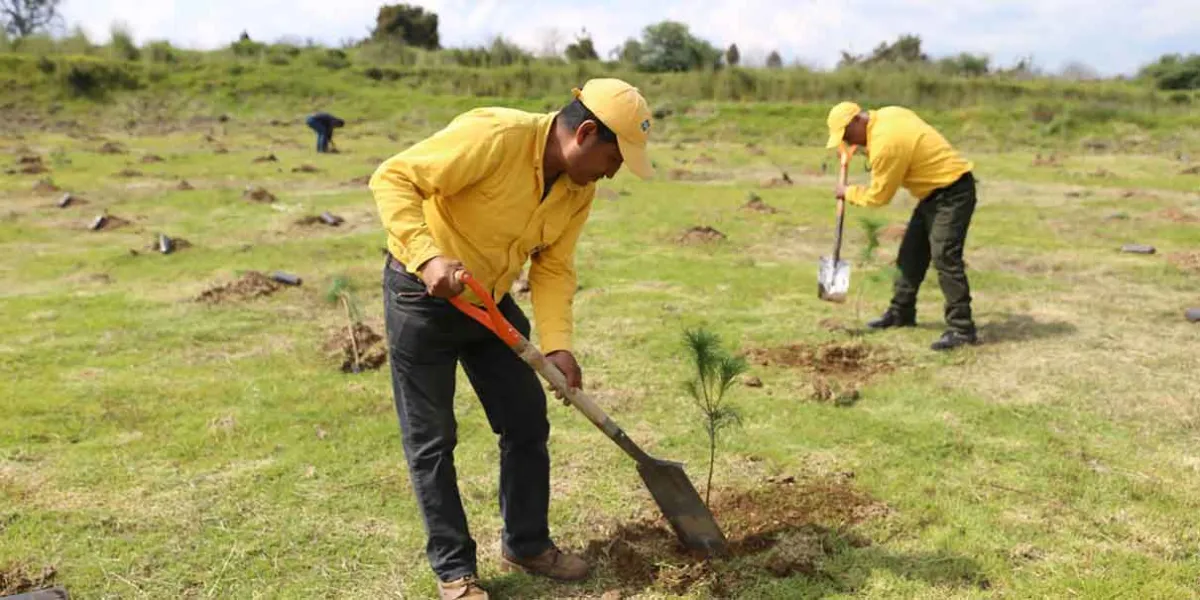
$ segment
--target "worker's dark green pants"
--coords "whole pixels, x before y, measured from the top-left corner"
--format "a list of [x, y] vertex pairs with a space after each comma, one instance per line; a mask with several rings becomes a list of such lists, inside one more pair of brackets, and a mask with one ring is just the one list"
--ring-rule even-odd
[[974, 177], [968, 172], [951, 185], [936, 190], [918, 204], [913, 213], [898, 253], [897, 264], [899, 271], [890, 310], [902, 317], [915, 317], [917, 294], [931, 261], [938, 273], [939, 283], [945, 299], [945, 319], [949, 329], [966, 334], [975, 332], [971, 306], [971, 296], [963, 256], [964, 244], [976, 204], [976, 189]]

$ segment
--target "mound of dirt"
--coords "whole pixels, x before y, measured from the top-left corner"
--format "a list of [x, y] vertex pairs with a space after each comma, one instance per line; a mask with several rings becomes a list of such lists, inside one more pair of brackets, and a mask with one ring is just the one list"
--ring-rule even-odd
[[19, 157], [17, 162], [18, 167], [15, 171], [24, 174], [30, 174], [34, 175], [50, 172], [43, 162], [41, 157], [37, 155], [26, 155]]
[[276, 201], [276, 197], [264, 188], [259, 186], [247, 186], [243, 193], [243, 198], [250, 201], [262, 203], [272, 203]]
[[130, 224], [130, 221], [117, 216], [104, 214], [96, 217], [89, 226], [92, 231], [106, 230], [113, 230]]
[[696, 158], [693, 162], [693, 164], [700, 165], [712, 165], [716, 163], [716, 160], [712, 157], [702, 153], [701, 155]]
[[714, 173], [698, 171], [691, 171], [686, 169], [674, 168], [667, 172], [667, 178], [674, 181], [681, 181], [702, 182], [713, 181], [722, 179], [721, 175]]
[[760, 187], [767, 188], [785, 187], [792, 186], [794, 183], [787, 172], [782, 172], [780, 176], [777, 177], [767, 178], [760, 181]]
[[119, 143], [110, 141], [103, 144], [97, 151], [98, 153], [105, 154], [126, 154], [126, 149]]
[[136, 169], [126, 168], [116, 173], [115, 176], [125, 178], [131, 178], [140, 177], [144, 174]]
[[352, 187], [365, 186], [369, 184], [372, 175], [364, 175], [349, 180], [344, 183], [344, 185]]
[[859, 342], [828, 342], [820, 345], [797, 344], [772, 348], [753, 348], [743, 353], [748, 361], [759, 366], [768, 366], [802, 368], [823, 375], [837, 377], [853, 377], [860, 381], [865, 377], [892, 371], [896, 364], [880, 350]]
[[47, 587], [53, 581], [57, 574], [56, 568], [52, 566], [45, 566], [39, 569], [32, 568], [25, 564], [12, 563], [0, 566], [0, 596], [6, 596], [20, 594], [38, 590]]
[[844, 382], [834, 379], [819, 376], [815, 376], [808, 382], [811, 389], [810, 398], [816, 402], [833, 403], [839, 406], [851, 406], [860, 398], [860, 392], [857, 384]]
[[1200, 273], [1200, 251], [1193, 251], [1191, 252], [1180, 252], [1167, 255], [1167, 259], [1171, 264], [1184, 271], [1196, 273]]
[[278, 162], [278, 158], [272, 153], [265, 156], [261, 156], [253, 159], [252, 163], [256, 164], [270, 162]]
[[1173, 207], [1162, 210], [1160, 214], [1161, 217], [1176, 223], [1200, 223], [1200, 217], [1183, 211]]
[[62, 190], [55, 184], [51, 178], [42, 178], [35, 183], [32, 187], [32, 191], [36, 193], [52, 193], [60, 191]]
[[[368, 369], [373, 370], [378, 369], [387, 362], [387, 348], [383, 338], [366, 325], [361, 323], [355, 323], [352, 337], [346, 327], [340, 327], [332, 332], [324, 348], [340, 362], [342, 372], [353, 373]], [[355, 360], [356, 354], [358, 358], [357, 367]]]
[[140, 162], [144, 164], [160, 163], [166, 160], [160, 156], [153, 154], [148, 154], [140, 158]]
[[718, 242], [726, 240], [727, 236], [721, 232], [709, 226], [693, 226], [684, 232], [677, 240], [679, 244], [701, 244]]
[[868, 538], [849, 531], [848, 527], [888, 513], [887, 507], [839, 478], [802, 479], [782, 477], [749, 490], [717, 495], [710, 507], [729, 541], [729, 557], [711, 558], [699, 556], [684, 549], [663, 519], [646, 520], [620, 525], [587, 545], [583, 556], [619, 582], [623, 591], [633, 593], [650, 588], [674, 594], [688, 594], [706, 588], [715, 597], [737, 597], [738, 584], [770, 576], [782, 578], [797, 573], [818, 574], [825, 560], [848, 548], [866, 547], [872, 543]]
[[239, 301], [268, 296], [280, 290], [282, 285], [261, 272], [255, 271], [249, 271], [233, 282], [217, 285], [206, 290], [196, 297], [195, 301], [210, 304], [220, 304]]
[[1200, 175], [1200, 163], [1186, 168], [1180, 171], [1180, 175]]
[[303, 164], [293, 168], [290, 172], [297, 173], [316, 173], [320, 172], [320, 169], [313, 165], [309, 164]]
[[188, 240], [181, 238], [176, 238], [160, 234], [148, 245], [144, 249], [151, 252], [157, 252], [163, 254], [171, 254], [193, 246]]
[[180, 180], [176, 187], [177, 191], [190, 191], [196, 189], [186, 180]]
[[60, 198], [56, 204], [57, 208], [66, 208], [72, 206], [80, 206], [90, 204], [87, 200], [81, 197], [68, 193], [66, 193]]
[[295, 224], [301, 226], [309, 226], [322, 225], [334, 227], [340, 226], [345, 220], [341, 217], [328, 212], [325, 212], [320, 215], [308, 215], [296, 221]]
[[768, 214], [775, 214], [779, 212], [779, 210], [769, 205], [760, 197], [752, 192], [751, 192], [746, 203], [742, 208], [744, 210]]
[[1089, 177], [1100, 178], [1109, 178], [1116, 177], [1114, 173], [1105, 169], [1099, 166], [1097, 169], [1088, 173]]
[[218, 146], [213, 150], [215, 154], [227, 154], [230, 152], [229, 151], [226, 147], [222, 146]]

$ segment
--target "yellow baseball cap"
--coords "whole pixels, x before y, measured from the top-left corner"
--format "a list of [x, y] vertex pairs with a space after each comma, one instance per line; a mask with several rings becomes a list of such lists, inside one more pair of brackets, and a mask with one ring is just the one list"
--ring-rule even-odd
[[573, 88], [573, 96], [578, 99], [606, 126], [616, 134], [623, 161], [635, 175], [643, 179], [650, 179], [655, 172], [646, 152], [646, 148], [652, 123], [652, 115], [647, 103], [638, 89], [619, 79], [601, 78], [587, 81], [582, 89]]
[[830, 111], [827, 118], [827, 125], [829, 129], [829, 137], [826, 148], [831, 149], [836, 148], [842, 144], [846, 128], [854, 118], [862, 109], [858, 104], [851, 102], [841, 102], [833, 107]]

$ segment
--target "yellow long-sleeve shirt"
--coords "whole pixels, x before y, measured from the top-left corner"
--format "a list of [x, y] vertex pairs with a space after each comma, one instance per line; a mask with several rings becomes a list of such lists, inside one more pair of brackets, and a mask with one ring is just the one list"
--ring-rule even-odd
[[596, 185], [577, 185], [564, 175], [558, 178], [544, 199], [543, 155], [555, 114], [537, 114], [502, 108], [480, 108], [460, 115], [444, 129], [382, 163], [369, 182], [387, 233], [389, 251], [414, 274], [430, 259], [440, 255], [459, 260], [499, 300], [507, 292], [528, 260], [533, 257], [529, 273], [535, 324], [543, 352], [570, 349], [573, 326], [573, 298], [577, 288], [574, 261], [576, 244], [592, 205]]
[[867, 146], [871, 175], [871, 186], [848, 186], [845, 199], [852, 204], [871, 207], [884, 205], [891, 201], [899, 187], [904, 186], [916, 199], [923, 200], [934, 191], [955, 182], [964, 174], [973, 169], [973, 163], [961, 157], [943, 136], [912, 111], [901, 107], [887, 107], [869, 112], [867, 131]]

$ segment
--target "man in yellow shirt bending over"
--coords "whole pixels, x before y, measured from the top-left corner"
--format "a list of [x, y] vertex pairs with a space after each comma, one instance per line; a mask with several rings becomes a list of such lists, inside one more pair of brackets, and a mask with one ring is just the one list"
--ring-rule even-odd
[[871, 170], [871, 186], [837, 186], [836, 195], [854, 205], [872, 207], [882, 206], [891, 201], [899, 187], [903, 186], [918, 200], [899, 250], [897, 261], [899, 269], [890, 306], [881, 317], [867, 324], [874, 329], [915, 326], [917, 293], [932, 259], [945, 300], [945, 319], [949, 329], [931, 346], [935, 350], [948, 350], [978, 341], [972, 316], [971, 297], [963, 257], [964, 244], [976, 204], [976, 187], [972, 172], [973, 164], [960, 156], [943, 136], [910, 110], [894, 106], [867, 111], [850, 101], [835, 105], [828, 116], [829, 137], [826, 148], [835, 148], [844, 143], [866, 148]]
[[[590, 567], [581, 559], [559, 551], [550, 539], [547, 516], [550, 491], [546, 397], [537, 375], [491, 332], [453, 307], [446, 299], [465, 292], [453, 275], [464, 266], [492, 293], [505, 317], [527, 338], [531, 323], [507, 292], [528, 260], [531, 298], [541, 349], [576, 388], [582, 385], [581, 369], [572, 354], [572, 303], [576, 288], [575, 245], [590, 211], [598, 179], [613, 177], [624, 163], [640, 178], [654, 174], [645, 150], [651, 126], [651, 111], [637, 88], [617, 79], [597, 79], [574, 91], [574, 100], [557, 113], [535, 114], [504, 108], [480, 108], [460, 115], [445, 128], [381, 164], [369, 182], [387, 233], [390, 256], [384, 271], [384, 298], [394, 397], [414, 492], [427, 532], [426, 555], [438, 577], [442, 599], [487, 599], [477, 580], [476, 545], [469, 532], [458, 489], [453, 456], [457, 436], [453, 405], [457, 364], [461, 362], [500, 443], [499, 503], [503, 519], [501, 567], [562, 580], [586, 578]], [[477, 301], [468, 290], [463, 298]]]

